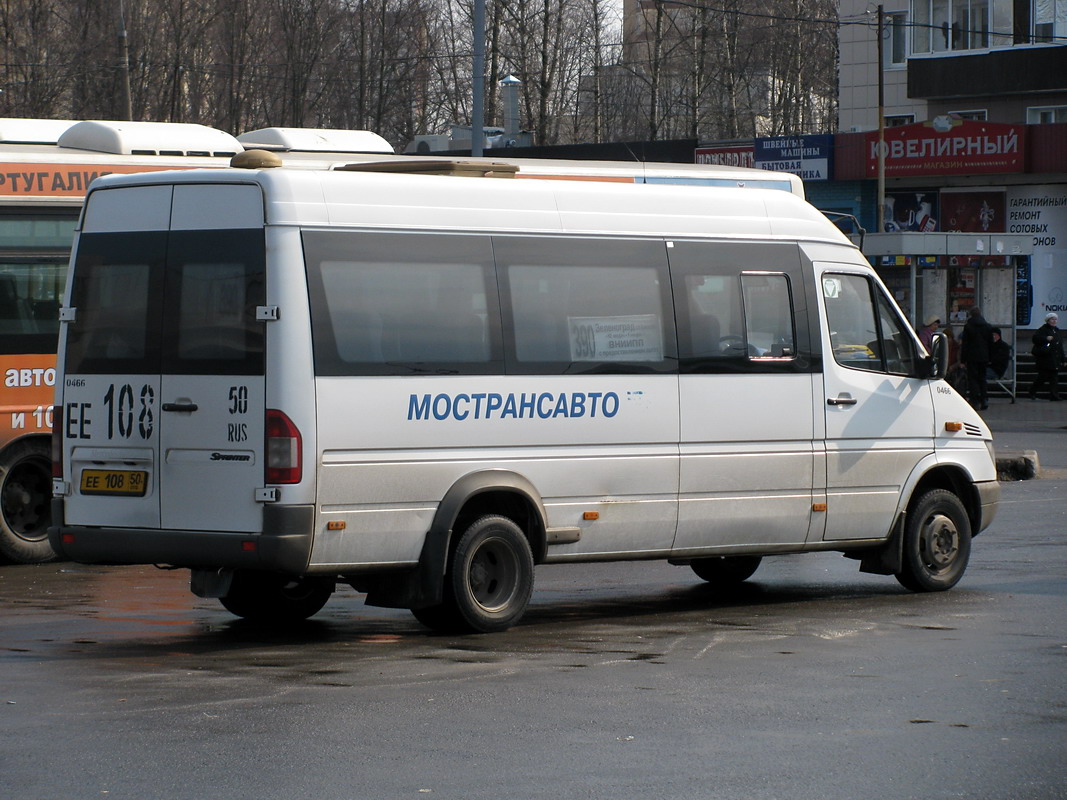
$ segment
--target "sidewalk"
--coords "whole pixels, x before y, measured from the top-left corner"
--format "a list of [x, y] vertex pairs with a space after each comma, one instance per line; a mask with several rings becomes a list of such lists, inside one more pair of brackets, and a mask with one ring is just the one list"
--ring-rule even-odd
[[1032, 430], [1036, 431], [1052, 429], [1067, 430], [1067, 400], [1059, 402], [1051, 402], [1046, 399], [1030, 400], [1023, 394], [1017, 398], [1013, 405], [1008, 398], [991, 398], [987, 409], [979, 413], [994, 432], [1017, 430]]
[[1040, 477], [1042, 473], [1067, 469], [1067, 401], [1030, 400], [1023, 395], [1012, 404], [1009, 399], [991, 398], [988, 408], [980, 413], [993, 432], [998, 469], [1003, 480], [1016, 480]]

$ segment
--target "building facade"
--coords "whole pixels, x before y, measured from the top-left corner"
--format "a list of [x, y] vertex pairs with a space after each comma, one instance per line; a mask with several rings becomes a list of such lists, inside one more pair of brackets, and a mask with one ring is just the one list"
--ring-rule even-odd
[[963, 119], [1032, 124], [1067, 121], [1067, 0], [888, 0], [884, 4], [882, 62], [878, 64], [878, 14], [866, 0], [840, 0], [839, 131], [866, 131], [878, 128], [879, 81], [883, 88], [886, 125], [909, 124], [951, 115]]
[[[850, 196], [867, 230], [878, 230], [878, 204], [883, 202], [883, 232], [956, 232], [1024, 237], [1033, 254], [1024, 260], [988, 251], [935, 258], [906, 253], [873, 259], [901, 302], [918, 318], [936, 313], [947, 321], [962, 322], [970, 305], [981, 304], [996, 321], [1026, 330], [1041, 326], [1045, 312], [1067, 312], [1067, 0], [887, 0], [879, 12], [861, 0], [841, 0], [840, 11], [839, 133], [835, 138], [835, 180], [808, 193], [817, 206], [828, 201], [840, 208]], [[879, 96], [884, 118], [884, 194], [878, 196]], [[918, 258], [919, 282], [905, 277]], [[881, 61], [877, 43], [882, 32]]]

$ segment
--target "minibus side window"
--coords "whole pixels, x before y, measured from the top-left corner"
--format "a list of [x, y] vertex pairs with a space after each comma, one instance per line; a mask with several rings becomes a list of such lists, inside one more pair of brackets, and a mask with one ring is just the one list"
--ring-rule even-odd
[[790, 283], [787, 275], [771, 273], [742, 273], [741, 280], [745, 314], [746, 340], [749, 358], [792, 358], [796, 357], [795, 336], [795, 325]]
[[507, 372], [513, 374], [557, 374], [667, 372], [674, 371], [674, 321], [670, 311], [666, 263], [663, 242], [647, 241], [511, 238], [498, 237], [494, 240], [505, 302], [505, 331], [507, 338]]
[[863, 276], [842, 274], [825, 274], [821, 280], [828, 328], [835, 360], [842, 366], [869, 371], [906, 375], [914, 374], [915, 354], [910, 337], [888, 300], [877, 290], [869, 279]]
[[803, 269], [796, 244], [674, 241], [668, 249], [679, 340], [679, 371], [684, 374], [796, 374], [820, 369], [820, 359], [812, 352], [807, 316], [807, 297], [804, 290]]
[[309, 278], [316, 371], [317, 375], [487, 374], [502, 371], [499, 316], [490, 238], [481, 236], [304, 231], [304, 246]]
[[688, 359], [743, 359], [747, 352], [740, 286], [736, 274], [690, 274], [683, 277], [685, 315], [680, 315], [681, 343], [681, 357]]

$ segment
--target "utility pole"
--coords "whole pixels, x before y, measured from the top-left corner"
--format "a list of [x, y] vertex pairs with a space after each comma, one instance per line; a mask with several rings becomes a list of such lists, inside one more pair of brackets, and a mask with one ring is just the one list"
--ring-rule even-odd
[[884, 83], [884, 6], [880, 4], [877, 8], [877, 63], [878, 85], [878, 133], [877, 156], [877, 232], [882, 234], [885, 230], [885, 154], [886, 146], [885, 142]]
[[123, 0], [119, 0], [118, 7], [118, 39], [120, 60], [119, 65], [119, 110], [120, 118], [132, 122], [132, 104], [130, 82], [128, 44], [128, 39], [125, 25]]

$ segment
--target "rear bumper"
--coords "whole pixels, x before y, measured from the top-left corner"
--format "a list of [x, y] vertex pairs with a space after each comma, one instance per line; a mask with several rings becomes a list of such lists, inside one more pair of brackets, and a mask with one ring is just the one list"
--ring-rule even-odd
[[62, 499], [52, 499], [53, 525], [49, 530], [49, 541], [60, 558], [91, 564], [160, 564], [200, 569], [239, 568], [277, 571], [295, 575], [303, 574], [309, 564], [314, 531], [314, 506], [264, 506], [263, 533], [253, 533], [69, 526], [64, 521]]

